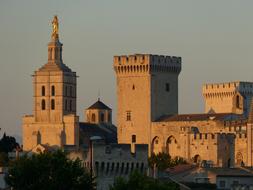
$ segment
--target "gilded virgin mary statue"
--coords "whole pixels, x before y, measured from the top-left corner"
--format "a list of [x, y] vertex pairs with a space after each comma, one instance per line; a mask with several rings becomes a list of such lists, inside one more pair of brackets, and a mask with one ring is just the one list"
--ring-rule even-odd
[[54, 18], [52, 22], [52, 30], [53, 28], [52, 33], [52, 38], [54, 39], [58, 39], [59, 35], [58, 31], [59, 33], [59, 25], [57, 16], [54, 16]]

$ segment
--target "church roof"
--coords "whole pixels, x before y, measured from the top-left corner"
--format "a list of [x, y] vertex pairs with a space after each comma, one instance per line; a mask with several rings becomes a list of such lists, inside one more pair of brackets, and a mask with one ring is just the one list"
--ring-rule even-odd
[[59, 63], [61, 64], [53, 62], [49, 62], [47, 63], [40, 68], [39, 71], [59, 71], [68, 72], [72, 72], [72, 70], [67, 66], [63, 63]]
[[93, 136], [99, 136], [108, 143], [117, 143], [117, 130], [116, 126], [109, 124], [95, 124], [84, 122], [80, 122], [79, 125], [81, 133], [80, 134], [80, 139], [84, 139], [82, 140], [87, 141]]
[[98, 109], [111, 110], [111, 108], [110, 108], [102, 102], [101, 102], [99, 98], [97, 102], [96, 102], [87, 109]]
[[205, 113], [203, 114], [184, 114], [176, 115], [164, 116], [157, 120], [157, 122], [177, 121], [194, 121], [211, 120], [219, 120], [223, 121], [230, 120], [242, 120], [246, 118], [244, 116], [240, 114], [226, 113]]

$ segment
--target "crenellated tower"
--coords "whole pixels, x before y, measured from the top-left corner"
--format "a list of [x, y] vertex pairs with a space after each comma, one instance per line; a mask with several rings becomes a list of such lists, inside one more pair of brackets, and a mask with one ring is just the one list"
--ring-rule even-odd
[[150, 144], [150, 132], [151, 122], [156, 120], [165, 115], [172, 115], [178, 113], [178, 77], [181, 70], [181, 57], [160, 56], [148, 54], [134, 54], [136, 55], [122, 56], [114, 56], [114, 68], [117, 79], [117, 99], [118, 105], [117, 115], [118, 137], [119, 143], [128, 143], [133, 144], [137, 143], [142, 144]]
[[237, 82], [220, 83], [212, 84], [207, 84], [203, 85], [202, 89], [202, 93], [205, 101], [205, 112], [208, 113], [228, 113], [243, 114], [247, 117], [250, 109], [250, 101], [253, 95], [253, 83], [251, 82], [243, 82], [239, 81]]
[[76, 116], [76, 73], [64, 64], [62, 58], [62, 44], [59, 40], [59, 29], [57, 16], [55, 16], [52, 23], [53, 27], [53, 31], [51, 36], [51, 40], [48, 45], [48, 62], [36, 71], [35, 71], [33, 76], [34, 98], [34, 114], [31, 116], [25, 116], [23, 119], [23, 138], [24, 150], [30, 150], [39, 144], [44, 144], [44, 145], [61, 147], [64, 145], [78, 145], [79, 136], [78, 121], [78, 116]]

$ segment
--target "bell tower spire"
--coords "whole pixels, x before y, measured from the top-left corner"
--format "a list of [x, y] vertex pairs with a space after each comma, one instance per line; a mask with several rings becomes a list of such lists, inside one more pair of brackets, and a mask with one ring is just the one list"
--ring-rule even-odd
[[58, 17], [55, 15], [52, 22], [52, 27], [51, 42], [49, 42], [48, 47], [48, 62], [59, 64], [59, 65], [62, 64], [62, 44], [59, 40], [59, 26]]

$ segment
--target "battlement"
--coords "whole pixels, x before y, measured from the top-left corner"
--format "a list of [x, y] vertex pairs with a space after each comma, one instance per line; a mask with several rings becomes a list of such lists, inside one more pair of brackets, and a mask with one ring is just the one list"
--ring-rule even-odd
[[141, 72], [172, 72], [179, 73], [181, 70], [181, 57], [169, 56], [158, 55], [146, 54], [133, 54], [135, 55], [130, 55], [114, 56], [114, 68], [115, 72], [119, 74], [122, 73], [127, 73], [132, 72], [130, 73]]
[[236, 82], [218, 83], [204, 84], [202, 87], [202, 93], [204, 97], [213, 96], [218, 96], [223, 95], [225, 96], [234, 95], [237, 91], [248, 94], [253, 94], [253, 83], [251, 82], [246, 82], [236, 81]]
[[[193, 141], [200, 141], [198, 140], [205, 141], [216, 141], [216, 143], [218, 139], [222, 140], [223, 138], [224, 140], [228, 138], [228, 137], [232, 138], [230, 136], [234, 134], [218, 133], [194, 133], [189, 135], [191, 135], [192, 142]], [[242, 138], [243, 138], [243, 136], [239, 137]]]
[[217, 141], [218, 136], [217, 132], [216, 134], [210, 133], [194, 133], [190, 134], [192, 141], [205, 140], [212, 140]]

